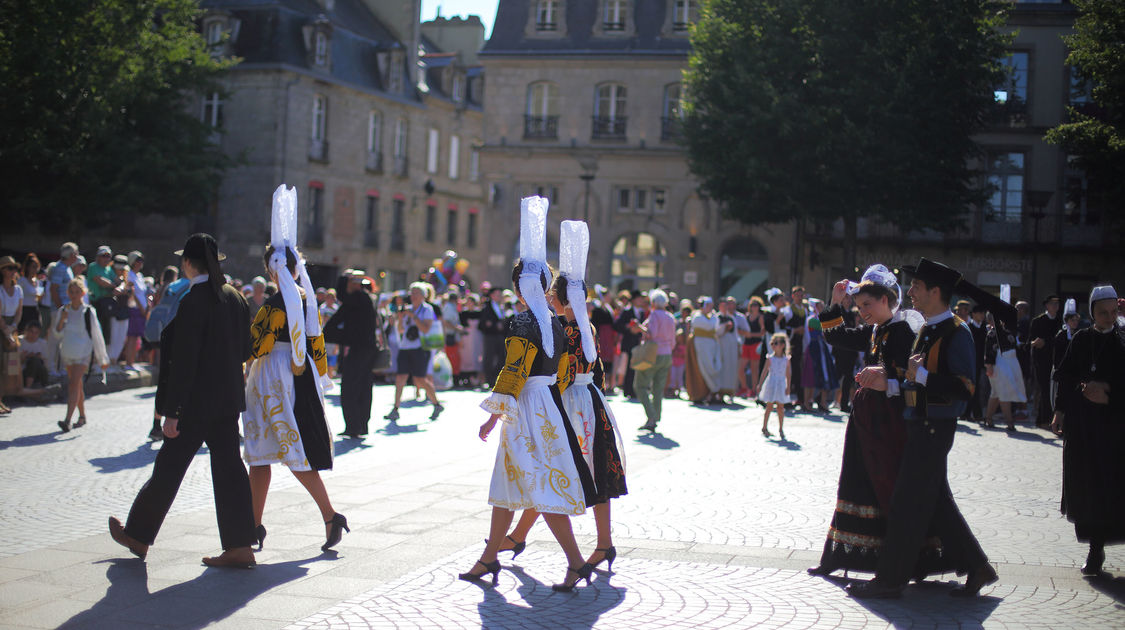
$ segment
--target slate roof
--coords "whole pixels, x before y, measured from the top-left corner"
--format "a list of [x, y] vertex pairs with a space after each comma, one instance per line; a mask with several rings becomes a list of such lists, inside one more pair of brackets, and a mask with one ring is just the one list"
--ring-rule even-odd
[[661, 35], [669, 5], [668, 0], [633, 0], [630, 19], [634, 21], [635, 31], [632, 36], [610, 35], [595, 35], [593, 31], [600, 6], [599, 0], [565, 0], [566, 35], [562, 37], [527, 37], [525, 33], [536, 4], [535, 0], [500, 0], [491, 36], [480, 54], [486, 56], [517, 55], [616, 55], [686, 55], [691, 51], [687, 36], [665, 37]]

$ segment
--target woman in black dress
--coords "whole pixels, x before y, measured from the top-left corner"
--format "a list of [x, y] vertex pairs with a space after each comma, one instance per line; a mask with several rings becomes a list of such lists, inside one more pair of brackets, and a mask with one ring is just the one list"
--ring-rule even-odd
[[[852, 409], [846, 429], [836, 505], [819, 566], [807, 570], [812, 575], [827, 575], [838, 569], [874, 572], [887, 525], [886, 518], [897, 477], [905, 442], [905, 427], [902, 415], [903, 401], [899, 391], [916, 333], [924, 321], [918, 312], [898, 309], [900, 294], [895, 277], [881, 264], [867, 269], [859, 285], [843, 279], [834, 286], [831, 306], [819, 315], [826, 340], [832, 345], [864, 353], [864, 368], [856, 377], [858, 388], [851, 401]], [[917, 577], [943, 572], [936, 539], [927, 542], [916, 569]], [[847, 294], [852, 294], [864, 324], [857, 327], [845, 327], [842, 304]]]

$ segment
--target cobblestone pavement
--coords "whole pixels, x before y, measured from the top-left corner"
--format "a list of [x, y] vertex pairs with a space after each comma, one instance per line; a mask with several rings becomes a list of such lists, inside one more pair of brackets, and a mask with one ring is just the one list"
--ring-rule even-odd
[[[548, 586], [562, 577], [563, 556], [542, 524], [532, 531], [528, 551], [506, 566], [497, 590], [455, 580], [474, 563], [487, 530], [486, 490], [496, 445], [476, 439], [481, 393], [445, 391], [446, 414], [431, 424], [428, 405], [406, 406], [397, 426], [373, 419], [372, 434], [364, 441], [337, 442], [336, 469], [324, 475], [334, 504], [353, 528], [335, 553], [318, 551], [324, 532], [313, 503], [287, 472], [275, 473], [265, 521], [270, 532], [255, 572], [205, 570], [197, 559], [218, 549], [207, 456], [199, 455], [145, 564], [132, 559], [105, 534], [105, 516], [125, 516], [158, 448], [148, 443], [152, 388], [95, 396], [88, 401], [89, 426], [64, 435], [54, 426], [66, 409], [58, 405], [22, 408], [0, 421], [0, 525], [0, 627], [388, 627], [818, 627], [1125, 627], [1125, 578], [1082, 579], [1076, 569], [1086, 555], [1068, 523], [1058, 515], [1061, 445], [1044, 432], [1025, 430], [1013, 435], [963, 424], [950, 457], [951, 485], [964, 514], [1002, 577], [975, 602], [953, 601], [946, 595], [954, 576], [910, 588], [902, 601], [872, 604], [850, 600], [841, 589], [846, 580], [809, 578], [802, 569], [816, 563], [831, 514], [844, 425], [842, 417], [799, 414], [785, 422], [789, 442], [761, 438], [759, 408], [703, 408], [668, 400], [660, 434], [634, 437], [644, 418], [639, 405], [610, 399], [628, 442], [629, 495], [613, 503], [615, 545], [621, 553], [612, 573], [599, 572], [592, 586], [570, 595], [553, 593]], [[593, 518], [573, 519], [583, 549], [594, 547]], [[1110, 547], [1106, 567], [1116, 576], [1125, 568], [1125, 547]], [[376, 388], [375, 418], [388, 408], [393, 389]], [[338, 406], [330, 407], [330, 424], [343, 428]]]

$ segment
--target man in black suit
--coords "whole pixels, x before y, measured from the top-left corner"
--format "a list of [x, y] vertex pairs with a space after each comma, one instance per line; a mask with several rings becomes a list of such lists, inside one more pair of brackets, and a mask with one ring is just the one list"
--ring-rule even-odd
[[181, 301], [176, 315], [161, 334], [161, 357], [155, 410], [164, 417], [163, 428], [165, 439], [155, 461], [152, 475], [137, 495], [124, 526], [114, 516], [108, 520], [112, 538], [143, 560], [154, 541], [189, 465], [204, 442], [209, 450], [219, 532], [224, 552], [219, 556], [202, 558], [208, 566], [249, 568], [256, 563], [250, 545], [256, 538], [248, 477], [240, 455], [238, 419], [245, 406], [243, 364], [251, 355], [249, 307], [242, 295], [225, 282], [218, 262], [223, 259], [212, 236], [198, 233], [189, 237], [183, 250], [175, 253], [182, 257], [182, 270], [192, 285]]
[[494, 386], [505, 359], [505, 340], [507, 332], [507, 323], [508, 315], [503, 306], [503, 292], [500, 287], [490, 286], [487, 291], [487, 299], [482, 306], [478, 328], [483, 335], [484, 344], [482, 361], [485, 381], [490, 389]]
[[339, 309], [324, 327], [326, 342], [339, 344], [348, 348], [342, 362], [340, 401], [345, 422], [345, 428], [341, 435], [356, 439], [367, 434], [372, 405], [373, 369], [378, 349], [379, 322], [375, 302], [367, 289], [372, 283], [361, 270], [349, 270], [346, 275], [347, 283], [345, 292]]
[[1055, 338], [1063, 325], [1063, 318], [1059, 317], [1060, 299], [1057, 295], [1049, 295], [1043, 302], [1045, 311], [1031, 320], [1029, 330], [1033, 379], [1036, 387], [1036, 425], [1041, 428], [1048, 428], [1053, 418], [1053, 409], [1051, 403], [1051, 375], [1053, 367], [1053, 349]]
[[987, 313], [987, 308], [982, 304], [978, 304], [971, 307], [970, 316], [966, 321], [972, 334], [974, 345], [974, 359], [976, 367], [974, 381], [977, 387], [969, 405], [967, 415], [971, 420], [979, 422], [984, 419], [983, 412], [987, 403], [990, 386], [984, 367], [985, 363], [986, 345], [988, 334], [988, 326], [985, 320]]
[[614, 330], [621, 334], [620, 351], [626, 356], [627, 366], [623, 387], [623, 391], [626, 397], [632, 399], [637, 397], [634, 388], [634, 372], [630, 359], [632, 350], [641, 343], [642, 337], [641, 326], [647, 316], [647, 298], [643, 293], [636, 291], [631, 294], [631, 306], [622, 310], [616, 319], [613, 326]]

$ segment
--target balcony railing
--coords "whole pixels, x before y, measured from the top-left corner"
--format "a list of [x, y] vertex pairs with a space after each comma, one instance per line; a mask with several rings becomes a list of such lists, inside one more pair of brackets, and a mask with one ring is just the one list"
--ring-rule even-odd
[[557, 139], [558, 135], [558, 122], [559, 116], [539, 116], [525, 115], [524, 138], [536, 138]]
[[400, 177], [406, 177], [408, 174], [408, 160], [407, 156], [395, 156], [394, 161], [394, 168], [393, 175]]
[[603, 23], [603, 30], [607, 32], [621, 32], [625, 30], [625, 21], [617, 21], [613, 22], [607, 21]]
[[672, 27], [673, 32], [684, 32], [688, 31], [691, 23], [689, 22], [673, 22]]
[[1004, 102], [998, 102], [994, 104], [989, 115], [989, 123], [994, 126], [1017, 128], [1027, 127], [1028, 121], [1028, 106], [1026, 101], [1016, 98], [1012, 98]]
[[682, 120], [678, 117], [675, 116], [671, 117], [662, 117], [661, 141], [674, 141], [679, 140], [682, 134]]
[[609, 117], [593, 116], [592, 137], [596, 139], [610, 139], [623, 140], [626, 136], [626, 117], [622, 116], [614, 117]]
[[309, 160], [314, 161], [327, 162], [328, 158], [329, 142], [322, 140], [310, 139], [308, 156]]
[[552, 31], [552, 32], [557, 30], [557, 23], [552, 21], [551, 22], [542, 22], [536, 22], [536, 30], [539, 31]]
[[369, 151], [366, 156], [366, 162], [365, 166], [367, 171], [373, 173], [382, 173], [383, 169], [383, 164], [382, 153], [380, 152]]

